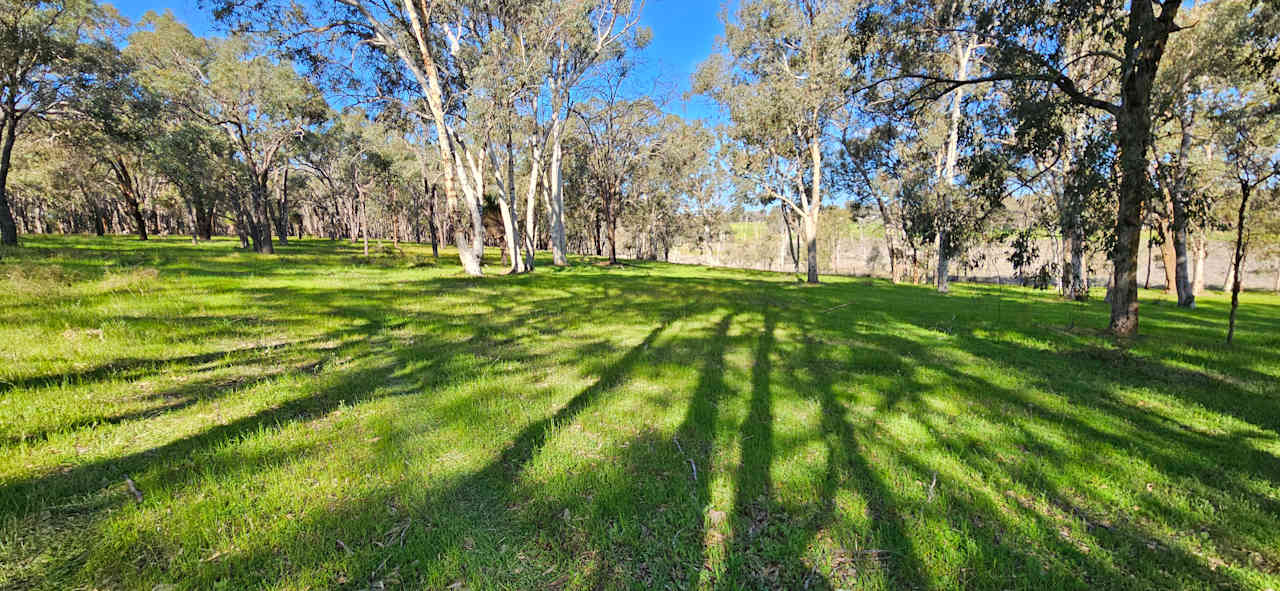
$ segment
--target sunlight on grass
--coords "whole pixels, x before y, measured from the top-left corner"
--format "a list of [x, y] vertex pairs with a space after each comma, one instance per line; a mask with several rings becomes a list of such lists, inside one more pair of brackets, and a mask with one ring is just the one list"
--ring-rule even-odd
[[1144, 293], [1143, 337], [1122, 350], [1105, 338], [1106, 304], [1061, 302], [1049, 294], [1007, 287], [958, 285], [951, 296], [870, 279], [830, 278], [821, 288], [800, 287], [788, 275], [636, 262], [620, 268], [541, 266], [533, 275], [467, 278], [447, 256], [437, 262], [416, 244], [365, 260], [356, 246], [330, 241], [292, 241], [274, 258], [237, 252], [232, 242], [35, 237], [0, 262], [0, 548], [0, 588], [349, 588], [700, 588], [1263, 589], [1280, 585], [1280, 297], [1246, 293], [1235, 347], [1222, 346], [1225, 299], [1208, 293], [1195, 311], [1177, 309], [1160, 293]]

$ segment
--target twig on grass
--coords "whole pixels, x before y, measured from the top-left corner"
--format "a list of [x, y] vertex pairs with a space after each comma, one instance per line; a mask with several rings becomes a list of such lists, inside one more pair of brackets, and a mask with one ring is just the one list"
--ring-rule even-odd
[[133, 480], [127, 474], [125, 478], [125, 483], [129, 491], [138, 503], [143, 502], [143, 496]]
[[854, 302], [845, 302], [847, 303], [837, 305], [823, 310], [819, 313], [824, 313], [836, 310], [850, 305]]

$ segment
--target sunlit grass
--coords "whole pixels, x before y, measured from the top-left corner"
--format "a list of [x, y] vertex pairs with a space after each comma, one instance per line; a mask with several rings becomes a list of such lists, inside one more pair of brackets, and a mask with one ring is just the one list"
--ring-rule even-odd
[[873, 279], [834, 278], [808, 288], [789, 275], [657, 264], [542, 266], [532, 275], [466, 278], [451, 258], [433, 259], [417, 244], [363, 258], [357, 245], [294, 240], [272, 258], [237, 251], [230, 239], [197, 245], [178, 239], [28, 237], [24, 248], [0, 256], [0, 588], [380, 589], [693, 588], [1267, 589], [1280, 586], [1280, 297], [1245, 293], [1236, 346], [1223, 346], [1226, 298], [1209, 293], [1195, 311], [1179, 310], [1164, 294], [1144, 291], [1142, 337], [1120, 349], [1105, 336], [1106, 304], [1062, 302], [1046, 292], [960, 284], [950, 296]]

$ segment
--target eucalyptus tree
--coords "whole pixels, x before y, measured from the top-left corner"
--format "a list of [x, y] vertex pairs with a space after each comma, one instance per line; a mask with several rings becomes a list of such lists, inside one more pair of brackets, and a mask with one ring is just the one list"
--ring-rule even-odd
[[643, 171], [661, 148], [664, 139], [662, 133], [663, 113], [654, 101], [646, 97], [629, 100], [621, 97], [621, 77], [610, 83], [601, 95], [580, 105], [575, 111], [582, 119], [582, 131], [588, 140], [586, 152], [583, 156], [589, 175], [588, 187], [597, 192], [608, 242], [608, 256], [610, 264], [617, 264], [617, 228], [620, 215], [638, 195], [645, 192]]
[[1280, 101], [1269, 89], [1254, 87], [1252, 92], [1240, 92], [1235, 88], [1225, 90], [1218, 95], [1218, 106], [1209, 113], [1214, 122], [1216, 141], [1223, 147], [1223, 156], [1231, 176], [1239, 190], [1239, 205], [1235, 218], [1233, 255], [1231, 261], [1234, 271], [1231, 286], [1231, 307], [1226, 341], [1229, 345], [1233, 340], [1239, 297], [1243, 282], [1245, 257], [1252, 230], [1247, 222], [1252, 198], [1258, 191], [1280, 192]]
[[[1170, 36], [1182, 28], [1177, 22], [1182, 1], [1146, 2], [1076, 0], [1052, 3], [1029, 3], [1012, 0], [962, 2], [944, 0], [935, 4], [946, 10], [929, 10], [917, 6], [893, 5], [891, 9], [908, 54], [913, 43], [947, 33], [962, 32], [978, 37], [984, 45], [977, 53], [983, 66], [966, 77], [938, 76], [911, 66], [909, 60], [899, 78], [924, 82], [917, 96], [940, 97], [961, 86], [999, 82], [1030, 88], [1027, 92], [1059, 92], [1073, 103], [1108, 114], [1114, 122], [1113, 147], [1116, 152], [1119, 176], [1112, 262], [1114, 269], [1110, 330], [1121, 337], [1138, 333], [1137, 264], [1143, 207], [1152, 192], [1148, 176], [1148, 153], [1151, 141], [1153, 88]], [[1107, 63], [1093, 70], [1108, 72], [1120, 85], [1095, 87], [1070, 67], [1084, 60], [1099, 60]], [[947, 18], [931, 20], [941, 12]]]
[[553, 260], [556, 265], [567, 264], [565, 235], [562, 173], [563, 141], [566, 121], [575, 102], [574, 92], [599, 65], [613, 60], [628, 50], [646, 45], [651, 35], [639, 26], [639, 18], [645, 0], [543, 0], [531, 27], [541, 49], [538, 54], [545, 64], [545, 83], [540, 96], [545, 100], [546, 121], [541, 124], [546, 136], [544, 153], [548, 154], [547, 174], [548, 198]]
[[287, 144], [299, 138], [308, 127], [322, 121], [328, 112], [324, 99], [317, 88], [297, 74], [292, 63], [272, 56], [262, 45], [264, 41], [244, 34], [222, 38], [199, 38], [167, 13], [161, 14], [149, 13], [144, 19], [145, 28], [131, 35], [125, 52], [139, 63], [138, 78], [151, 91], [162, 97], [170, 108], [189, 121], [219, 129], [233, 148], [229, 155], [243, 168], [249, 183], [247, 204], [240, 202], [237, 214], [246, 226], [255, 250], [264, 253], [274, 253], [269, 205], [269, 183]]
[[823, 202], [824, 147], [838, 134], [839, 116], [849, 104], [857, 70], [850, 65], [850, 58], [859, 55], [851, 30], [859, 19], [859, 4], [840, 0], [745, 0], [725, 23], [724, 46], [698, 68], [693, 89], [714, 99], [729, 116], [729, 135], [740, 151], [735, 172], [760, 184], [761, 191], [783, 203], [801, 219], [806, 247], [807, 282], [818, 283], [817, 235]]
[[119, 21], [113, 11], [90, 0], [0, 0], [0, 244], [17, 245], [17, 230], [6, 194], [6, 186], [17, 136], [27, 128], [31, 120], [57, 117], [70, 112], [77, 90], [91, 85], [96, 68], [97, 52], [111, 49], [107, 33]]
[[214, 233], [218, 209], [227, 207], [236, 194], [236, 171], [231, 168], [229, 155], [233, 149], [216, 129], [179, 119], [164, 122], [162, 131], [149, 138], [151, 163], [175, 187], [183, 202], [191, 221], [193, 240], [210, 240]]
[[[1266, 20], [1265, 15], [1253, 14], [1255, 3], [1250, 0], [1225, 0], [1196, 6], [1189, 9], [1186, 17], [1197, 25], [1170, 39], [1167, 49], [1168, 62], [1157, 75], [1153, 106], [1156, 119], [1153, 129], [1153, 177], [1166, 210], [1162, 224], [1169, 232], [1166, 267], [1173, 269], [1171, 285], [1176, 289], [1178, 306], [1195, 308], [1195, 284], [1189, 251], [1191, 231], [1208, 217], [1212, 204], [1210, 198], [1214, 193], [1206, 184], [1217, 175], [1211, 170], [1216, 164], [1213, 158], [1203, 158], [1211, 135], [1205, 115], [1216, 81], [1225, 73], [1240, 73], [1239, 62], [1243, 55], [1239, 48], [1246, 43], [1250, 19]], [[1233, 40], [1226, 48], [1222, 43], [1223, 39]], [[1199, 243], [1203, 246], [1204, 236], [1197, 236]], [[1201, 253], [1195, 261], [1203, 265]]]
[[681, 235], [697, 225], [697, 218], [726, 195], [729, 188], [726, 172], [716, 151], [715, 134], [701, 122], [667, 114], [658, 123], [659, 138], [654, 143], [653, 153], [634, 176], [629, 220], [636, 249], [641, 258], [668, 260], [671, 247]]
[[148, 240], [147, 218], [142, 206], [153, 199], [163, 179], [155, 167], [155, 159], [152, 149], [160, 112], [160, 104], [156, 97], [136, 81], [134, 62], [113, 48], [105, 48], [99, 52], [94, 85], [77, 93], [73, 111], [58, 121], [56, 136], [69, 147], [95, 155], [110, 172], [109, 178], [126, 206], [140, 240]]

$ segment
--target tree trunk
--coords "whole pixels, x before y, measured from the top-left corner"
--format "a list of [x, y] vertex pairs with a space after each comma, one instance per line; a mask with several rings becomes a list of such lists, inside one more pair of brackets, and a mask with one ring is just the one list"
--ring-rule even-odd
[[195, 231], [198, 239], [207, 241], [211, 240], [213, 231], [213, 208], [211, 203], [207, 208], [198, 199], [193, 202]]
[[359, 198], [360, 218], [360, 232], [363, 244], [363, 255], [367, 258], [369, 254], [368, 216], [367, 215], [367, 199], [364, 189], [357, 186]]
[[11, 165], [12, 150], [16, 141], [16, 133], [17, 121], [15, 117], [5, 114], [2, 121], [2, 146], [0, 146], [0, 245], [16, 246], [18, 242], [18, 229], [11, 210], [7, 193], [7, 180]]
[[141, 209], [140, 204], [136, 196], [127, 194], [123, 196], [129, 209], [129, 213], [133, 220], [136, 226], [136, 231], [140, 240], [144, 241], [148, 240], [148, 234], [145, 216]]
[[1082, 301], [1088, 298], [1089, 288], [1087, 273], [1087, 264], [1084, 258], [1084, 240], [1077, 228], [1071, 243], [1071, 265], [1072, 269], [1070, 293], [1071, 300]]
[[810, 144], [810, 151], [812, 170], [812, 181], [810, 202], [804, 217], [807, 258], [807, 283], [812, 284], [819, 283], [818, 271], [817, 244], [818, 220], [821, 208], [822, 158], [820, 143], [815, 139]]
[[439, 255], [438, 249], [439, 237], [438, 229], [436, 221], [436, 187], [424, 176], [424, 191], [427, 196], [428, 218], [428, 226], [430, 239], [432, 248], [433, 258], [438, 259]]
[[1167, 220], [1162, 218], [1160, 230], [1163, 238], [1161, 245], [1162, 265], [1165, 272], [1165, 292], [1171, 294], [1176, 291], [1176, 263], [1177, 257], [1172, 226]]
[[[937, 291], [944, 294], [949, 292], [949, 264], [955, 249], [950, 231], [951, 217], [953, 206], [952, 191], [955, 185], [956, 168], [958, 156], [958, 134], [962, 111], [962, 104], [965, 87], [959, 86], [953, 92], [953, 101], [950, 115], [949, 130], [944, 170], [946, 185], [943, 189], [943, 207], [944, 217], [937, 236], [938, 250], [938, 260], [936, 282]], [[955, 44], [957, 62], [956, 79], [966, 79], [970, 58], [976, 44], [976, 37], [970, 37], [964, 45]]]
[[1147, 248], [1148, 252], [1148, 259], [1146, 269], [1146, 274], [1143, 289], [1150, 289], [1150, 284], [1151, 272], [1153, 264], [1153, 257], [1154, 251], [1152, 248], [1150, 232], [1149, 233]]
[[562, 156], [561, 135], [561, 123], [557, 122], [553, 124], [552, 139], [552, 148], [549, 183], [550, 187], [550, 209], [553, 258], [554, 266], [567, 266], [566, 238], [564, 224], [563, 199], [563, 185], [561, 175]]
[[1192, 293], [1196, 296], [1200, 295], [1205, 290], [1205, 265], [1207, 257], [1207, 242], [1204, 235], [1204, 231], [1197, 232], [1193, 241], [1195, 258], [1192, 275]]
[[779, 258], [778, 271], [785, 271], [785, 264], [790, 251], [790, 225], [786, 218], [786, 206], [782, 204], [779, 208], [782, 221], [782, 232], [780, 232], [779, 251]]
[[1133, 51], [1133, 68], [1121, 77], [1121, 104], [1115, 111], [1117, 148], [1119, 152], [1120, 184], [1115, 233], [1116, 242], [1113, 254], [1113, 274], [1114, 284], [1111, 305], [1110, 331], [1117, 336], [1136, 336], [1139, 329], [1139, 308], [1137, 284], [1137, 269], [1142, 223], [1142, 207], [1149, 190], [1147, 175], [1147, 151], [1151, 138], [1150, 104], [1152, 87], [1179, 4], [1174, 3], [1163, 5], [1159, 19], [1154, 13], [1152, 2], [1131, 2], [1125, 42]]
[[289, 232], [288, 207], [288, 177], [289, 169], [287, 166], [283, 168], [279, 202], [278, 202], [274, 219], [277, 235], [281, 244], [286, 244]]
[[95, 202], [90, 202], [90, 206], [93, 226], [94, 230], [96, 236], [101, 237], [105, 236], [105, 222], [99, 205]]
[[1185, 308], [1195, 308], [1195, 298], [1196, 292], [1192, 283], [1192, 278], [1188, 271], [1188, 234], [1185, 208], [1180, 199], [1174, 199], [1173, 203], [1172, 248], [1175, 262], [1173, 276], [1177, 298], [1177, 306]]
[[614, 210], [616, 203], [616, 194], [612, 189], [608, 189], [609, 192], [604, 201], [605, 221], [609, 247], [609, 261], [610, 265], [617, 265], [616, 244], [616, 229], [617, 225], [616, 214]]
[[536, 221], [536, 208], [537, 194], [540, 184], [540, 176], [542, 172], [541, 149], [536, 143], [532, 148], [530, 166], [530, 175], [527, 192], [526, 203], [525, 231], [523, 236], [527, 259], [526, 264], [528, 272], [535, 268], [536, 241], [537, 234]]
[[250, 215], [251, 229], [254, 230], [255, 250], [262, 254], [274, 254], [274, 246], [272, 241], [271, 218], [268, 208], [268, 187], [267, 187], [269, 171], [263, 171], [255, 174], [251, 190], [251, 210]]
[[514, 145], [512, 141], [510, 131], [507, 132], [505, 180], [499, 187], [502, 193], [498, 198], [499, 208], [503, 223], [505, 244], [508, 257], [510, 273], [523, 273], [526, 269], [522, 252], [518, 214], [518, 204], [515, 183], [514, 160]]
[[1119, 131], [1121, 178], [1116, 227], [1116, 242], [1112, 256], [1113, 268], [1112, 288], [1110, 300], [1111, 307], [1110, 330], [1117, 336], [1135, 336], [1138, 330], [1138, 255], [1140, 247], [1142, 223], [1141, 216], [1143, 197], [1146, 192], [1146, 139], [1149, 135], [1149, 121], [1143, 108], [1141, 113], [1126, 113], [1122, 116], [1117, 116], [1117, 127]]
[[1252, 188], [1248, 182], [1242, 179], [1240, 183], [1241, 197], [1236, 227], [1236, 237], [1234, 255], [1232, 261], [1232, 266], [1235, 270], [1231, 288], [1231, 306], [1229, 316], [1229, 324], [1226, 339], [1227, 345], [1231, 344], [1233, 340], [1239, 300], [1239, 295], [1242, 286], [1243, 264], [1245, 257], [1244, 227], [1248, 201]]

